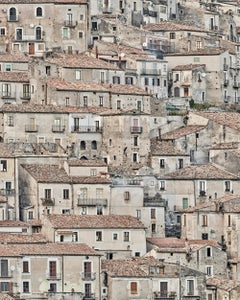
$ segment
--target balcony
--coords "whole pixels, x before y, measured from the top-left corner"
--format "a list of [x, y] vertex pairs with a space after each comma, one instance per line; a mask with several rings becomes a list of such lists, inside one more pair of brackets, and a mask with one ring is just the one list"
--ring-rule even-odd
[[67, 27], [73, 28], [77, 26], [78, 22], [77, 24], [77, 21], [67, 20], [64, 21], [64, 26]]
[[155, 11], [150, 11], [150, 9], [148, 13], [150, 17], [152, 17], [156, 18], [157, 16], [157, 12]]
[[84, 294], [82, 299], [85, 300], [96, 300], [97, 299], [95, 295], [95, 293], [86, 293], [88, 294]]
[[16, 93], [8, 91], [4, 91], [6, 92], [2, 92], [1, 97], [3, 99], [9, 99], [16, 100]]
[[0, 195], [3, 196], [15, 196], [15, 189], [0, 189]]
[[161, 70], [159, 69], [143, 69], [141, 72], [142, 75], [161, 75]]
[[235, 81], [233, 83], [233, 88], [239, 88], [240, 84], [239, 86], [239, 82]]
[[184, 300], [200, 300], [201, 299], [200, 296], [195, 295], [192, 293], [188, 293], [187, 295], [183, 295], [182, 298]]
[[28, 93], [23, 93], [20, 97], [21, 99], [26, 100], [30, 100], [31, 99], [31, 95], [30, 92]]
[[55, 204], [55, 198], [41, 198], [42, 204], [44, 206], [54, 206]]
[[33, 125], [28, 124], [26, 125], [25, 126], [25, 132], [38, 132], [38, 125], [31, 124]]
[[73, 126], [71, 130], [73, 132], [83, 133], [92, 132], [94, 133], [99, 132], [101, 133], [102, 131], [102, 127], [90, 126]]
[[87, 281], [92, 281], [96, 279], [96, 273], [94, 272], [82, 272], [82, 280]]
[[60, 133], [65, 131], [65, 126], [63, 125], [52, 125], [52, 132], [56, 132]]
[[202, 191], [204, 190], [200, 191], [199, 196], [201, 197], [205, 197], [206, 195], [206, 191]]
[[167, 293], [159, 292], [154, 292], [153, 299], [156, 300], [172, 300], [176, 299], [176, 292], [165, 292]]
[[13, 277], [13, 272], [11, 270], [7, 270], [0, 273], [0, 278], [9, 278]]
[[107, 199], [101, 198], [103, 199], [95, 198], [88, 198], [84, 199], [78, 198], [78, 200], [77, 205], [80, 206], [107, 206], [108, 203]]
[[142, 127], [136, 126], [132, 126], [134, 127], [130, 127], [131, 133], [135, 134], [138, 133], [142, 133]]
[[61, 280], [61, 273], [48, 273], [46, 274], [47, 280]]

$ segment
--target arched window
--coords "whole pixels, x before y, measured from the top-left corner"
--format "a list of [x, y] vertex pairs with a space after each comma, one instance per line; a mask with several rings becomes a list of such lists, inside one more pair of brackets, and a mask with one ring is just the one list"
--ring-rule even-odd
[[41, 40], [42, 36], [42, 31], [41, 27], [36, 27], [36, 38], [37, 40]]
[[17, 15], [16, 8], [12, 7], [9, 9], [9, 21], [16, 21], [17, 19]]
[[85, 150], [86, 148], [86, 142], [85, 141], [81, 141], [80, 144], [80, 150]]
[[94, 141], [92, 141], [91, 145], [91, 149], [96, 150], [97, 148], [97, 143], [94, 139]]
[[37, 7], [36, 12], [36, 16], [38, 17], [42, 17], [43, 16], [43, 12], [41, 7]]

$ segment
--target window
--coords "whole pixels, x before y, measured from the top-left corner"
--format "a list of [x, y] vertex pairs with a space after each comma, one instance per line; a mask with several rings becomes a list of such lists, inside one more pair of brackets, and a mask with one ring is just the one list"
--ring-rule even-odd
[[207, 266], [206, 268], [206, 272], [207, 276], [212, 276], [213, 274], [212, 266]]
[[113, 84], [120, 84], [120, 77], [118, 76], [113, 76]]
[[140, 257], [141, 255], [141, 253], [139, 252], [135, 252], [135, 256], [134, 254], [135, 257]]
[[144, 82], [145, 80], [145, 86], [148, 86], [149, 84], [149, 78], [145, 77]]
[[8, 282], [1, 282], [0, 285], [1, 292], [6, 292], [10, 291], [10, 283]]
[[11, 21], [17, 21], [17, 13], [16, 8], [12, 7], [9, 9], [9, 16], [8, 20]]
[[81, 80], [82, 78], [82, 74], [81, 70], [76, 70], [75, 74], [76, 80]]
[[183, 168], [183, 159], [178, 159], [178, 168], [181, 169]]
[[92, 150], [96, 150], [97, 148], [97, 142], [95, 140], [91, 142], [91, 148]]
[[133, 294], [137, 294], [138, 292], [138, 287], [137, 282], [130, 282], [130, 293]]
[[97, 211], [97, 215], [103, 215], [103, 206], [101, 205], [97, 205], [96, 207]]
[[77, 242], [78, 240], [78, 233], [77, 232], [73, 232], [72, 237], [72, 242]]
[[202, 47], [202, 42], [201, 41], [197, 41], [196, 43], [196, 47], [197, 49], [201, 49]]
[[124, 242], [129, 242], [130, 240], [129, 236], [130, 236], [129, 232], [124, 232], [123, 234], [123, 238]]
[[11, 95], [11, 85], [9, 84], [2, 84], [2, 96], [5, 97], [10, 97]]
[[170, 39], [175, 39], [176, 37], [176, 36], [175, 32], [171, 32], [170, 35]]
[[43, 11], [41, 7], [37, 7], [36, 10], [36, 16], [38, 17], [42, 17], [43, 15]]
[[190, 162], [194, 162], [194, 158], [195, 160], [194, 155], [194, 150], [190, 150]]
[[6, 34], [6, 29], [4, 27], [0, 27], [0, 36], [5, 36]]
[[62, 27], [62, 37], [65, 38], [69, 38], [69, 28], [64, 27], [63, 29]]
[[81, 38], [85, 37], [84, 36], [84, 33], [81, 31], [78, 32], [78, 37]]
[[202, 233], [202, 240], [208, 240], [208, 234], [206, 233]]
[[133, 77], [126, 77], [125, 80], [125, 84], [127, 84], [132, 85], [133, 83]]
[[25, 98], [29, 98], [30, 96], [30, 85], [28, 84], [23, 84], [23, 97]]
[[86, 142], [85, 141], [81, 141], [80, 144], [80, 150], [85, 150], [86, 148]]
[[200, 196], [205, 196], [206, 192], [206, 182], [204, 181], [200, 181], [199, 184]]
[[231, 227], [231, 215], [228, 215], [228, 227]]
[[69, 97], [66, 97], [65, 100], [65, 106], [69, 106]]
[[88, 193], [88, 192], [87, 188], [81, 188], [80, 191], [79, 198], [82, 199], [87, 199]]
[[69, 189], [63, 189], [63, 199], [69, 199]]
[[41, 27], [37, 26], [35, 30], [36, 38], [36, 40], [41, 40], [42, 38], [42, 31]]
[[188, 295], [194, 295], [194, 280], [187, 280], [187, 291]]
[[207, 221], [207, 215], [202, 215], [202, 226], [208, 226], [208, 221], [207, 223], [208, 219]]
[[106, 257], [107, 260], [112, 260], [113, 258], [113, 253], [111, 252], [107, 252]]
[[29, 293], [30, 292], [29, 283], [28, 281], [23, 281], [23, 293]]
[[51, 199], [51, 189], [44, 189], [44, 195], [45, 199]]
[[151, 225], [151, 231], [152, 233], [156, 233], [156, 225], [157, 224], [153, 223]]
[[137, 209], [136, 211], [136, 215], [137, 219], [139, 219], [140, 221], [141, 217], [141, 210]]
[[103, 83], [104, 83], [105, 79], [105, 73], [104, 72], [100, 72], [100, 82]]
[[64, 242], [64, 235], [60, 235], [60, 242]]
[[82, 20], [80, 21], [84, 20], [84, 15], [82, 14], [79, 15], [79, 20]]
[[49, 291], [53, 293], [57, 292], [57, 284], [55, 283], [50, 283], [49, 287]]
[[9, 273], [8, 275], [9, 272], [8, 271], [8, 260], [6, 259], [1, 259], [0, 264], [1, 269], [0, 272], [1, 277], [8, 277]]
[[92, 297], [91, 294], [92, 292], [91, 283], [86, 283], [84, 286], [84, 293], [85, 295], [83, 296], [86, 296], [82, 298], [86, 298], [85, 297], [87, 298], [91, 298]]
[[79, 118], [74, 118], [73, 121], [74, 121], [73, 130], [74, 131], [78, 131], [79, 129]]
[[225, 192], [230, 192], [230, 185], [231, 187], [230, 181], [225, 181]]
[[211, 257], [212, 256], [212, 252], [211, 249], [212, 251], [211, 247], [207, 247], [206, 249], [206, 253], [207, 257]]
[[117, 109], [121, 109], [121, 100], [117, 100]]
[[70, 209], [62, 209], [62, 214], [70, 214]]
[[167, 297], [168, 293], [168, 282], [160, 282], [160, 297]]
[[187, 209], [188, 207], [188, 198], [182, 198], [182, 205], [183, 209]]
[[57, 262], [55, 261], [49, 261], [49, 277], [53, 279], [55, 279], [57, 276]]
[[125, 191], [124, 194], [124, 200], [128, 201], [129, 199], [130, 201], [130, 192], [129, 191]]
[[83, 105], [84, 107], [88, 107], [88, 96], [83, 96]]
[[113, 233], [113, 240], [118, 240], [118, 234], [117, 233]]
[[7, 170], [7, 160], [0, 160], [0, 171], [2, 172], [6, 172]]
[[138, 136], [134, 136], [133, 138], [133, 142], [134, 146], [138, 146]]
[[29, 211], [28, 214], [28, 219], [31, 220], [34, 218], [33, 211]]
[[165, 159], [160, 159], [160, 168], [163, 169], [165, 168]]
[[23, 273], [29, 273], [29, 261], [23, 261]]
[[103, 107], [103, 96], [99, 96], [99, 107]]
[[165, 190], [165, 181], [160, 181], [159, 185], [160, 183], [160, 190]]
[[90, 176], [96, 176], [97, 174], [97, 170], [95, 169], [91, 169], [90, 172]]
[[156, 209], [155, 208], [151, 208], [151, 219], [156, 219]]
[[137, 153], [133, 153], [132, 156], [133, 163], [134, 162], [138, 162], [138, 154]]
[[96, 241], [102, 241], [102, 231], [96, 231]]

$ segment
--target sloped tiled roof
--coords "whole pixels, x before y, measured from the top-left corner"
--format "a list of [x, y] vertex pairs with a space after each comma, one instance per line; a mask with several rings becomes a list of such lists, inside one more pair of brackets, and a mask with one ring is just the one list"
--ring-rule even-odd
[[196, 125], [190, 125], [186, 126], [183, 126], [173, 130], [169, 132], [167, 132], [161, 135], [161, 139], [164, 140], [172, 140], [177, 139], [190, 134], [203, 130], [206, 126]]
[[193, 165], [185, 167], [186, 168], [178, 169], [177, 171], [164, 175], [165, 180], [166, 179], [213, 179], [211, 180], [224, 179], [237, 180], [240, 178], [237, 176], [212, 164], [206, 164], [204, 165]]
[[64, 229], [71, 228], [100, 228], [104, 229], [105, 228], [124, 228], [128, 229], [131, 228], [143, 229], [144, 227], [143, 223], [136, 218], [126, 215], [49, 215], [48, 218], [54, 228], [59, 228], [57, 229], [66, 228]]
[[202, 32], [209, 32], [206, 29], [194, 26], [186, 25], [181, 22], [176, 22], [166, 21], [162, 21], [164, 22], [156, 23], [157, 24], [150, 23], [144, 26], [144, 29], [152, 31], [185, 31]]
[[25, 82], [23, 83], [29, 82], [29, 76], [27, 72], [16, 72], [11, 71], [7, 72], [0, 72], [0, 81], [3, 82]]
[[102, 160], [97, 160], [99, 159], [93, 160], [84, 160], [74, 159], [71, 159], [67, 160], [68, 165], [71, 166], [81, 166], [86, 167], [90, 166], [93, 167], [91, 166], [100, 167], [105, 167], [108, 165]]
[[217, 287], [217, 288], [228, 292], [236, 288], [239, 288], [240, 286], [240, 281], [235, 280], [231, 280], [227, 278], [223, 278], [211, 277], [207, 279], [207, 285], [209, 285]]
[[[24, 55], [20, 53], [16, 53], [12, 54], [8, 53], [5, 54], [1, 53], [0, 56], [0, 62], [4, 62], [4, 63], [8, 62], [21, 63], [25, 62], [28, 63], [30, 59], [31, 58], [27, 55]], [[1, 3], [4, 3], [4, 1], [1, 1]]]
[[15, 234], [4, 233], [0, 233], [0, 243], [3, 244], [7, 244], [5, 243], [12, 244], [17, 244], [36, 243], [45, 243], [47, 242], [45, 237], [41, 234], [19, 234], [13, 233]]
[[151, 139], [151, 152], [152, 156], [157, 156], [161, 155], [166, 156], [182, 156], [189, 155], [180, 150], [174, 145], [172, 141], [164, 141], [154, 138], [155, 139]]
[[205, 64], [188, 64], [184, 65], [178, 65], [173, 68], [172, 71], [178, 71], [191, 70], [196, 69], [201, 67], [205, 67]]

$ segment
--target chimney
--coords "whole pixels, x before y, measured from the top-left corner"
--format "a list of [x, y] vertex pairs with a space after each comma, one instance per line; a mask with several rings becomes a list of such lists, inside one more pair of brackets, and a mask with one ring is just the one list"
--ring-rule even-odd
[[96, 58], [98, 59], [99, 54], [98, 51], [98, 46], [96, 46], [95, 50]]
[[161, 128], [158, 128], [158, 138], [161, 142], [162, 139], [161, 138]]

